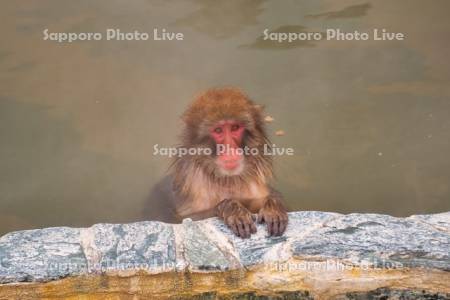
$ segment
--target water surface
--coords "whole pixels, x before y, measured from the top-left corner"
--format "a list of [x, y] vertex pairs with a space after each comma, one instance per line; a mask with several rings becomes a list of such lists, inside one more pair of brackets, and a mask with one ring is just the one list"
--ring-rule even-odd
[[[22, 4], [12, 1], [2, 2], [0, 35], [2, 39], [0, 46], [0, 234], [12, 230], [50, 226], [85, 226], [100, 222], [129, 222], [142, 220], [148, 193], [154, 183], [165, 175], [169, 159], [152, 156], [153, 144], [173, 146], [180, 128], [179, 116], [196, 93], [212, 86], [231, 85], [241, 87], [256, 101], [266, 106], [267, 113], [276, 120], [268, 126], [273, 142], [282, 147], [294, 147], [295, 155], [276, 158], [277, 186], [284, 194], [291, 209], [386, 213], [398, 216], [450, 210], [450, 117], [450, 38], [449, 1], [428, 2], [417, 0], [387, 1], [340, 1], [322, 0], [300, 1], [132, 1], [71, 1], [43, 0]], [[329, 28], [366, 31], [381, 28], [406, 34], [407, 40], [392, 42], [366, 41], [341, 42], [323, 41], [299, 42], [287, 45], [261, 40], [265, 28], [272, 30], [323, 31]], [[41, 40], [45, 28], [55, 32], [103, 32], [108, 28], [118, 28], [123, 31], [150, 31], [159, 28], [185, 33], [183, 42], [132, 42], [99, 41], [62, 44]], [[274, 136], [275, 130], [285, 130], [285, 136]]]

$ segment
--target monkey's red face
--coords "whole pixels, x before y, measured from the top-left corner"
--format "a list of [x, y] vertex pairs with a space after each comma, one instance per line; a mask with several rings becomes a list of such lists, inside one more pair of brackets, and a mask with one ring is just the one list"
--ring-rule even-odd
[[232, 120], [228, 120], [224, 121], [221, 121], [211, 128], [210, 133], [216, 144], [217, 156], [216, 162], [222, 172], [226, 175], [235, 175], [240, 173], [243, 168], [244, 159], [241, 147], [242, 145], [245, 128], [243, 124]]

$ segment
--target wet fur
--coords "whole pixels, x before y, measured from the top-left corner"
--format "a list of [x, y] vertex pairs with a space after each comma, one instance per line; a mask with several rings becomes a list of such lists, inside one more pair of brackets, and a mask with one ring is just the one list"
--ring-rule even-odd
[[[174, 189], [183, 201], [178, 205], [177, 212], [180, 216], [186, 216], [196, 212], [211, 209], [217, 205], [221, 200], [228, 198], [238, 199], [256, 213], [257, 205], [250, 200], [255, 200], [262, 204], [269, 193], [267, 186], [273, 175], [273, 170], [271, 157], [262, 155], [255, 156], [253, 155], [245, 156], [244, 168], [241, 174], [233, 176], [225, 176], [219, 172], [213, 157], [200, 156], [200, 157], [186, 155], [176, 159], [173, 164]], [[185, 126], [182, 136], [182, 147], [189, 148], [208, 147], [215, 152], [215, 145], [209, 141], [209, 128], [221, 120], [233, 119], [242, 122], [247, 129], [243, 138], [244, 144], [250, 148], [257, 148], [259, 153], [263, 153], [264, 144], [270, 145], [265, 130], [261, 107], [255, 104], [239, 90], [231, 88], [212, 89], [199, 96], [188, 109], [183, 116]]]
[[272, 156], [264, 155], [264, 145], [270, 147], [270, 143], [265, 130], [261, 106], [255, 104], [243, 93], [239, 90], [234, 88], [222, 88], [220, 89], [211, 89], [200, 95], [196, 99], [188, 108], [182, 117], [184, 126], [179, 147], [187, 148], [210, 148], [215, 153], [215, 142], [210, 135], [210, 129], [218, 122], [224, 120], [235, 120], [244, 125], [246, 129], [243, 136], [241, 147], [257, 148], [259, 155], [245, 155], [243, 169], [238, 175], [228, 176], [221, 171], [217, 165], [215, 155], [186, 155], [176, 158], [171, 165], [171, 174], [154, 187], [146, 213], [158, 220], [169, 222], [178, 222], [187, 217], [196, 220], [214, 216], [220, 217], [236, 235], [245, 238], [256, 232], [255, 222], [252, 213], [258, 213], [257, 221], [266, 223], [269, 235], [281, 235], [286, 228], [288, 221], [286, 210], [282, 202], [282, 195], [269, 186], [273, 176]]

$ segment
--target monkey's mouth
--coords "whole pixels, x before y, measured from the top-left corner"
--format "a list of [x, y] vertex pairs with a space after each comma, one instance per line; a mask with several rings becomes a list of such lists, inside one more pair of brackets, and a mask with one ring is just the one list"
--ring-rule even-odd
[[243, 157], [238, 158], [240, 159], [228, 159], [230, 160], [218, 159], [216, 162], [219, 168], [218, 168], [221, 174], [225, 176], [233, 176], [241, 174], [244, 168], [244, 161]]
[[218, 166], [222, 169], [226, 171], [232, 171], [239, 168], [239, 167], [243, 162], [243, 155], [237, 150], [240, 148], [234, 149], [235, 148], [230, 148], [224, 152], [219, 154], [217, 160]]
[[221, 167], [225, 169], [226, 170], [231, 171], [237, 168], [240, 164], [241, 163], [240, 160], [223, 160], [225, 161], [221, 161]]

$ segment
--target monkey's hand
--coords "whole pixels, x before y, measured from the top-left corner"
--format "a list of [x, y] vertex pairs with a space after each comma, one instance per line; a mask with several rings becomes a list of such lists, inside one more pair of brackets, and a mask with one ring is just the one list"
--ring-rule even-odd
[[266, 201], [264, 205], [260, 210], [258, 214], [258, 223], [263, 223], [264, 221], [267, 225], [267, 229], [270, 236], [281, 236], [284, 232], [287, 226], [288, 222], [288, 216], [286, 210], [280, 201], [269, 197]]
[[237, 201], [230, 199], [225, 199], [219, 203], [216, 207], [217, 216], [224, 221], [225, 224], [238, 236], [242, 238], [249, 238], [251, 234], [256, 233], [256, 228], [255, 223], [250, 212], [241, 204]]

